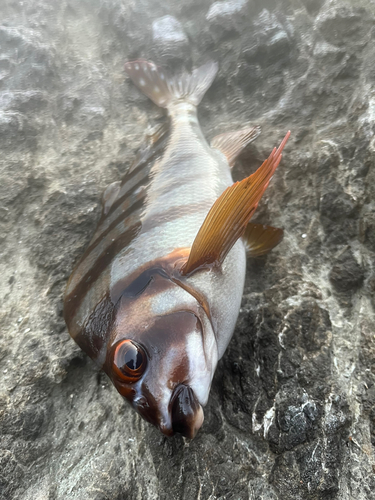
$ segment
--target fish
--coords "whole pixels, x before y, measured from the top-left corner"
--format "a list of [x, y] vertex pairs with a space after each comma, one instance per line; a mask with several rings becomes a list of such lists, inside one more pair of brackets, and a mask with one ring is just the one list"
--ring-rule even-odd
[[197, 69], [172, 76], [152, 62], [137, 60], [125, 63], [125, 70], [137, 87], [157, 105], [167, 109], [169, 122], [156, 127], [149, 132], [134, 161], [122, 180], [109, 185], [102, 197], [102, 215], [88, 247], [70, 276], [64, 296], [64, 316], [70, 335], [110, 378], [118, 392], [144, 418], [168, 437], [178, 433], [193, 439], [204, 422], [204, 408], [207, 403], [215, 370], [231, 339], [239, 313], [245, 278], [247, 255], [257, 256], [266, 254], [280, 242], [283, 236], [283, 229], [249, 222], [281, 159], [283, 149], [290, 135], [290, 130], [280, 144], [254, 173], [234, 184], [231, 169], [243, 149], [260, 134], [260, 126], [219, 134], [208, 143], [198, 123], [197, 107], [216, 76], [218, 64], [210, 61]]

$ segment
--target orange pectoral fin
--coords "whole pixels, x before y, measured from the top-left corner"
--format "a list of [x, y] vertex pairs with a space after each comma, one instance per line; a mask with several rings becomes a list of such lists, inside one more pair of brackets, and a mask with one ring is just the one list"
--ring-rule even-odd
[[246, 247], [248, 256], [251, 257], [257, 257], [267, 253], [280, 243], [283, 237], [283, 229], [276, 228], [260, 224], [249, 223], [243, 235], [244, 242]]
[[281, 153], [290, 135], [290, 130], [281, 143], [278, 149], [274, 149], [269, 157], [256, 172], [243, 180], [234, 184], [225, 190], [211, 208], [194, 241], [188, 260], [181, 270], [182, 275], [190, 274], [200, 268], [213, 264], [222, 265], [228, 253], [238, 239], [243, 235], [250, 220], [282, 157]]

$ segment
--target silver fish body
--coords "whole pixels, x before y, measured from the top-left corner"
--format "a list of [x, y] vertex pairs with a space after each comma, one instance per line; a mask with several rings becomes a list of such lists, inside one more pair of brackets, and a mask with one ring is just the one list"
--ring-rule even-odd
[[[232, 242], [222, 262], [213, 262], [211, 253], [193, 271], [183, 272], [189, 265], [193, 244], [214, 204], [233, 183], [228, 156], [208, 144], [199, 127], [196, 107], [215, 75], [217, 68], [213, 63], [165, 84], [165, 76], [152, 63], [140, 62], [129, 63], [128, 71], [137, 85], [158, 104], [168, 108], [171, 123], [169, 133], [163, 135], [160, 131], [143, 150], [121, 183], [110, 186], [103, 197], [103, 214], [89, 247], [70, 278], [65, 296], [65, 316], [71, 336], [108, 374], [117, 389], [145, 419], [154, 424], [167, 436], [177, 432], [193, 438], [203, 422], [203, 407], [207, 402], [214, 371], [232, 336], [240, 306], [246, 270], [246, 248], [241, 236]], [[252, 139], [260, 132], [254, 129]]]
[[[112, 298], [116, 301], [123, 288], [122, 282], [124, 277], [133, 273], [153, 260], [162, 258], [173, 253], [177, 249], [186, 249], [190, 251], [191, 245], [212, 205], [227, 187], [233, 184], [231, 171], [225, 156], [219, 151], [210, 147], [200, 129], [195, 106], [183, 102], [170, 109], [171, 123], [171, 135], [164, 156], [151, 169], [151, 180], [147, 188], [146, 204], [141, 219], [142, 228], [137, 236], [127, 248], [117, 255], [112, 264], [111, 275], [111, 284]], [[241, 300], [246, 269], [246, 256], [244, 242], [240, 239], [236, 243], [224, 263], [220, 273], [197, 273], [185, 279], [187, 284], [206, 298], [215, 327], [217, 341], [218, 359], [222, 356], [232, 335], [238, 314], [239, 306]], [[167, 303], [155, 296], [155, 311], [160, 311], [160, 303]], [[177, 307], [184, 307], [182, 302]]]

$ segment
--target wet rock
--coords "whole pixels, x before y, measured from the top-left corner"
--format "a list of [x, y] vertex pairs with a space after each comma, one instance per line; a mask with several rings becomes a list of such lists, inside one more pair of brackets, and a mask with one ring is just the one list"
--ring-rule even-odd
[[322, 69], [325, 71], [331, 71], [332, 67], [340, 63], [345, 56], [345, 52], [341, 49], [323, 40], [317, 43], [314, 48], [314, 55], [317, 60], [320, 64]]
[[324, 4], [325, 0], [302, 0], [302, 3], [305, 5], [306, 9], [310, 14], [315, 15], [318, 13], [323, 4]]
[[289, 56], [290, 40], [287, 33], [275, 14], [271, 13], [267, 9], [263, 9], [253, 21], [253, 29], [244, 49], [244, 56], [248, 62], [255, 62], [263, 66], [268, 66], [277, 63], [286, 62]]
[[325, 192], [320, 200], [320, 209], [322, 226], [326, 232], [327, 244], [344, 244], [359, 233], [358, 219], [355, 217], [358, 212], [358, 203], [350, 195], [346, 193], [337, 184], [336, 189]]
[[234, 37], [241, 31], [241, 27], [243, 24], [243, 18], [242, 16], [247, 9], [248, 0], [229, 0], [227, 1], [222, 1], [214, 2], [210, 7], [205, 17], [210, 29], [216, 43], [220, 40], [230, 39]]
[[365, 276], [363, 268], [358, 263], [353, 254], [350, 250], [347, 250], [336, 260], [330, 272], [330, 280], [337, 291], [344, 292], [354, 291], [362, 285]]
[[219, 1], [215, 2], [211, 5], [207, 14], [205, 18], [209, 21], [217, 19], [226, 17], [230, 17], [237, 13], [241, 12], [248, 0], [230, 0], [228, 1]]
[[335, 45], [340, 46], [346, 45], [349, 42], [359, 47], [365, 44], [369, 41], [369, 31], [373, 25], [374, 21], [373, 15], [369, 13], [364, 17], [366, 11], [362, 8], [353, 8], [345, 6], [339, 6], [335, 8], [328, 9], [320, 14], [316, 20], [317, 28], [319, 29], [326, 41]]
[[183, 31], [181, 23], [177, 19], [172, 16], [168, 15], [158, 19], [153, 22], [152, 27], [153, 39], [155, 42], [168, 43], [181, 43], [185, 44], [188, 40], [184, 32]]
[[375, 212], [371, 211], [367, 211], [363, 216], [361, 227], [364, 243], [368, 246], [370, 250], [375, 251]]
[[181, 23], [174, 17], [169, 15], [156, 19], [152, 24], [152, 38], [155, 45], [153, 50], [156, 55], [161, 61], [166, 60], [170, 65], [182, 60], [188, 56], [188, 38]]
[[[119, 500], [126, 498], [200, 498], [286, 500], [352, 498], [356, 500], [372, 499], [375, 486], [372, 456], [375, 444], [375, 311], [374, 132], [374, 6], [369, 2], [303, 0], [297, 4], [287, 1], [155, 1], [79, 0], [61, 4], [47, 0], [0, 3], [0, 273], [0, 499]], [[202, 428], [191, 443], [178, 436], [167, 439], [127, 407], [106, 378], [68, 336], [62, 314], [62, 296], [68, 277], [94, 232], [100, 212], [101, 195], [108, 184], [119, 180], [131, 163], [148, 125], [165, 119], [164, 112], [138, 91], [124, 74], [123, 62], [135, 58], [153, 59], [171, 70], [217, 60], [220, 72], [199, 107], [199, 118], [206, 138], [251, 124], [261, 124], [262, 135], [244, 152], [234, 170], [236, 180], [254, 172], [289, 128], [293, 132], [280, 164], [253, 220], [284, 228], [284, 241], [266, 257], [250, 259], [241, 311], [234, 336], [215, 374]]]

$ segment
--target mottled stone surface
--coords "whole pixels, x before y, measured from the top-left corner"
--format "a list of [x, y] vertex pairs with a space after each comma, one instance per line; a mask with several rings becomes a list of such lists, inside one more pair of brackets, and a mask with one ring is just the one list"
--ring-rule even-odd
[[[288, 0], [208, 1], [136, 0], [8, 0], [0, 3], [0, 275], [0, 498], [27, 500], [222, 499], [234, 500], [375, 499], [375, 204], [375, 42], [374, 5], [371, 1]], [[206, 137], [251, 124], [261, 124], [263, 133], [244, 153], [235, 171], [236, 180], [253, 171], [290, 128], [292, 132], [285, 154], [254, 220], [286, 228], [284, 242], [267, 257], [250, 261], [242, 307], [235, 335], [216, 373], [203, 427], [194, 441], [163, 437], [125, 405], [113, 387], [69, 337], [62, 316], [62, 294], [69, 274], [90, 239], [99, 216], [101, 191], [126, 171], [148, 126], [165, 115], [137, 90], [124, 75], [123, 62], [136, 57], [153, 59], [159, 63], [190, 68], [210, 60], [219, 61], [219, 74], [198, 110]]]

